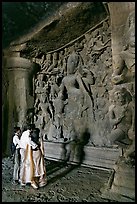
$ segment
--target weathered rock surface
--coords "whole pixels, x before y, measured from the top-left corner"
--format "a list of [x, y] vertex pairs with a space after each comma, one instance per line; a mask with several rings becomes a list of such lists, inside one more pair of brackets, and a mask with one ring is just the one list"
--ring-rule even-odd
[[2, 202], [92, 202], [110, 202], [110, 199], [101, 198], [101, 194], [100, 189], [108, 180], [110, 173], [109, 171], [100, 170], [88, 168], [77, 166], [66, 165], [48, 160], [46, 161], [47, 173], [48, 182], [47, 186], [37, 190], [35, 190], [29, 185], [21, 188], [19, 184], [15, 186], [12, 183], [13, 160], [9, 157], [3, 159], [2, 164]]
[[[58, 162], [46, 160], [46, 164], [48, 183], [45, 187], [35, 190], [29, 185], [21, 188], [19, 184], [15, 186], [12, 184], [12, 180], [13, 162], [12, 158], [9, 157], [2, 160], [2, 202], [117, 202], [122, 202], [122, 196], [115, 197], [111, 195], [111, 196], [107, 198], [102, 198], [101, 188], [108, 182], [111, 172], [107, 170], [103, 169], [97, 169], [89, 168], [81, 166], [75, 166], [67, 165]], [[134, 201], [130, 198], [130, 202]]]

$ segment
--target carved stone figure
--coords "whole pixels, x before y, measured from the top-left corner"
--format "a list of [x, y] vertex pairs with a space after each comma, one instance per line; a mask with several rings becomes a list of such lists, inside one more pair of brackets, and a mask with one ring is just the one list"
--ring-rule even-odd
[[51, 101], [57, 97], [58, 96], [59, 88], [58, 84], [57, 83], [56, 77], [51, 77], [49, 83], [50, 91], [49, 96], [49, 100], [51, 100]]
[[46, 61], [45, 59], [41, 66], [41, 71], [43, 72], [47, 72], [47, 71], [51, 64], [51, 54], [50, 53], [46, 55]]
[[113, 95], [114, 99], [113, 102], [114, 103], [110, 105], [109, 110], [109, 117], [112, 128], [111, 132], [109, 136], [110, 143], [113, 145], [114, 144], [122, 145], [123, 144], [128, 144], [129, 140], [128, 136], [128, 132], [130, 128], [132, 125], [132, 111], [130, 105], [129, 107], [129, 103], [131, 100], [131, 96], [129, 92], [124, 88], [116, 87], [114, 87], [113, 93], [110, 97]]
[[84, 64], [82, 58], [78, 52], [76, 52], [75, 47], [70, 48], [72, 49], [72, 52], [69, 56], [67, 62], [67, 74], [73, 74], [76, 72], [76, 68], [77, 70], [79, 66]]
[[[61, 96], [62, 100], [60, 101], [61, 103], [61, 116], [63, 116], [63, 133], [66, 137], [71, 134], [71, 127], [74, 119], [75, 117], [74, 127], [79, 133], [79, 138], [81, 134], [79, 131], [83, 131], [85, 123], [85, 121], [91, 113], [90, 109], [92, 109], [93, 105], [91, 88], [90, 86], [95, 83], [94, 75], [93, 74], [89, 69], [89, 67], [84, 66], [82, 58], [78, 52], [76, 52], [74, 47], [72, 47], [73, 50], [71, 54], [69, 55], [67, 63], [67, 74], [62, 80], [61, 86], [60, 87], [60, 91], [59, 95]], [[82, 126], [80, 130], [79, 126], [82, 122]], [[52, 103], [54, 104], [56, 100]]]
[[134, 160], [135, 156], [135, 94], [132, 98], [132, 100], [129, 104], [129, 106], [132, 112], [132, 124], [129, 130], [128, 131], [128, 137], [131, 141], [131, 145], [130, 143], [129, 146], [127, 148], [124, 153], [124, 158], [125, 156], [126, 161], [130, 161], [132, 157]]
[[50, 65], [49, 67], [48, 65], [48, 69], [47, 67], [46, 72], [51, 73], [49, 72], [54, 73], [54, 70], [57, 70], [58, 71], [57, 67], [58, 63], [58, 53], [56, 52], [55, 51], [52, 55], [52, 61]]
[[[68, 100], [68, 105], [72, 110], [72, 107], [74, 112], [74, 108], [73, 105], [79, 103], [79, 104], [80, 105], [76, 105], [75, 113], [76, 111], [78, 115], [79, 114], [80, 114], [81, 107], [80, 106], [83, 106], [83, 103], [84, 97], [80, 88], [80, 84], [78, 83], [77, 76], [75, 74], [78, 69], [79, 64], [81, 63], [80, 57], [74, 50], [71, 55], [68, 57], [67, 66], [67, 76], [64, 77], [62, 81], [61, 87], [60, 88], [64, 97], [64, 101], [67, 100]], [[68, 111], [70, 112], [69, 109]], [[79, 106], [79, 108], [77, 107]]]
[[46, 84], [46, 83], [47, 82], [43, 81], [43, 74], [41, 73], [37, 75], [37, 79], [35, 81], [35, 87], [36, 85], [35, 93], [37, 93], [38, 94], [43, 92], [43, 89]]
[[[37, 85], [41, 85], [38, 94], [38, 89], [36, 87], [35, 98], [35, 110], [38, 118], [42, 115], [45, 125], [43, 129], [49, 140], [59, 141], [63, 137], [69, 139], [72, 135], [73, 127], [72, 129], [72, 124], [74, 125], [74, 129], [78, 132], [78, 138], [80, 138], [84, 130], [88, 127], [91, 135], [91, 139], [90, 144], [99, 145], [104, 145], [104, 135], [109, 132], [110, 128], [108, 124], [108, 114], [106, 118], [108, 108], [107, 104], [108, 100], [107, 96], [102, 96], [101, 90], [110, 89], [110, 84], [107, 82], [110, 80], [111, 72], [111, 66], [108, 60], [111, 56], [110, 42], [110, 33], [107, 29], [103, 31], [103, 23], [102, 26], [87, 34], [89, 38], [82, 37], [73, 43], [70, 44], [60, 50], [46, 54], [46, 61], [44, 56], [42, 61], [41, 59], [42, 69], [38, 74], [43, 74], [39, 80], [40, 82], [37, 81]], [[91, 46], [91, 53], [99, 58], [95, 62], [90, 54], [86, 57], [87, 49]], [[50, 68], [46, 64], [49, 59]], [[96, 93], [100, 92], [97, 98]], [[97, 104], [97, 99], [99, 104]]]
[[115, 56], [113, 60], [114, 60], [114, 70], [112, 76], [112, 81], [114, 84], [118, 84], [124, 81], [125, 79], [125, 77], [128, 71], [131, 72], [131, 75], [134, 80], [135, 70], [135, 11], [132, 11], [129, 15], [127, 19], [127, 21], [125, 27], [125, 34], [123, 42], [123, 49], [119, 54]]
[[107, 42], [103, 42], [103, 36], [98, 34], [95, 38], [91, 37], [90, 41], [89, 41], [87, 50], [87, 54], [90, 54], [91, 59], [95, 62], [96, 62], [96, 61], [103, 52], [108, 46], [108, 42], [110, 41], [109, 39], [105, 41]]
[[94, 85], [95, 83], [95, 79], [94, 74], [90, 71], [89, 67], [85, 66], [80, 66], [77, 72], [75, 73], [77, 81], [81, 90], [84, 95], [84, 104], [81, 111], [81, 117], [83, 116], [83, 112], [87, 110], [87, 109], [91, 109], [91, 113], [89, 110], [90, 115], [93, 115], [92, 118], [93, 119], [95, 120], [94, 109], [94, 100], [92, 94], [91, 85]]
[[62, 67], [63, 65], [64, 52], [62, 49], [59, 53], [58, 66], [58, 67]]
[[43, 113], [43, 116], [48, 117], [52, 119], [53, 119], [53, 110], [51, 105], [48, 99], [48, 97], [46, 93], [42, 93], [44, 94], [41, 94], [41, 99], [39, 104], [38, 109], [41, 109]]
[[134, 77], [135, 71], [135, 11], [134, 11], [130, 13], [128, 18], [127, 21], [126, 25], [127, 29], [126, 27], [127, 30], [125, 38], [126, 46], [125, 46], [123, 51], [121, 52], [121, 56], [124, 60], [127, 67], [129, 71], [133, 73], [133, 77]]

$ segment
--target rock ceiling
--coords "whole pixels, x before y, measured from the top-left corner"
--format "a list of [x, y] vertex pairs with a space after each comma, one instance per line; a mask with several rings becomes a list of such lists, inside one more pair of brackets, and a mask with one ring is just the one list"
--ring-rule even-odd
[[26, 43], [26, 45], [22, 52], [22, 55], [28, 58], [31, 57], [38, 57], [45, 53], [50, 52], [59, 48], [63, 46], [77, 38], [86, 32], [102, 20], [107, 17], [107, 11], [103, 3], [101, 2], [54, 2], [54, 4], [51, 2], [32, 2], [14, 3], [4, 2], [2, 8], [3, 22], [3, 48], [17, 45]]

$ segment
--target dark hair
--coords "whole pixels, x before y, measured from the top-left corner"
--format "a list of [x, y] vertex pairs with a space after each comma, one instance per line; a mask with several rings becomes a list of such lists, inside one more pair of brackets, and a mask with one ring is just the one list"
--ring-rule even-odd
[[31, 140], [37, 144], [39, 144], [39, 134], [40, 132], [39, 128], [35, 128], [35, 130], [34, 128], [30, 134]]
[[20, 130], [21, 130], [20, 127], [16, 126], [15, 128], [14, 126], [14, 133], [15, 133]]
[[36, 129], [35, 128], [35, 124], [28, 124], [27, 129], [32, 130]]

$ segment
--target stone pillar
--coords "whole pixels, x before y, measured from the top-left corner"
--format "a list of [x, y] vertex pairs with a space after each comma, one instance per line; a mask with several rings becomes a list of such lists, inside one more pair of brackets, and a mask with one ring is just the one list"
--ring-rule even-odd
[[[124, 154], [119, 158], [114, 167], [112, 175], [108, 182], [108, 183], [105, 189], [103, 189], [102, 193], [102, 197], [106, 197], [105, 198], [117, 200], [119, 202], [131, 202], [136, 199], [135, 198], [135, 157], [134, 155], [135, 151], [134, 146], [135, 142], [134, 131], [134, 114], [135, 102], [134, 104], [135, 85], [134, 74], [131, 79], [132, 80], [126, 81], [121, 80], [122, 73], [117, 71], [121, 70], [121, 67], [126, 67], [125, 66], [126, 62], [123, 66], [123, 61], [121, 54], [124, 50], [122, 50], [124, 45], [123, 44], [123, 39], [125, 34], [127, 21], [129, 14], [134, 13], [135, 9], [135, 2], [109, 2], [108, 5], [110, 14], [111, 24], [111, 28], [112, 32], [111, 37], [112, 43], [111, 48], [112, 46], [112, 56], [113, 74], [116, 73], [115, 74], [119, 75], [119, 78], [113, 78], [113, 83], [118, 87], [122, 86], [129, 90], [132, 95], [132, 101], [129, 103], [133, 105], [132, 106], [133, 113], [132, 118], [132, 124], [128, 132], [128, 137], [132, 140], [130, 145], [127, 147], [122, 148], [122, 152], [124, 152]], [[125, 157], [126, 148], [132, 152], [129, 153], [133, 153], [132, 157], [129, 156], [128, 161]], [[130, 62], [134, 61], [133, 54], [134, 56], [134, 51], [131, 56], [132, 61]], [[130, 68], [130, 64], [132, 65], [131, 63], [127, 63], [128, 68]], [[131, 21], [129, 27], [131, 27], [132, 29]], [[124, 58], [125, 62], [128, 60]], [[134, 20], [133, 23], [133, 27], [134, 29]], [[131, 131], [131, 135], [130, 137], [130, 133]]]
[[112, 46], [112, 57], [120, 52], [122, 48], [122, 39], [123, 37], [125, 24], [128, 16], [131, 11], [135, 10], [135, 2], [109, 2], [108, 5], [110, 13], [111, 24], [112, 36], [111, 34]]
[[34, 64], [32, 63], [27, 59], [17, 56], [15, 57], [6, 57], [6, 61], [5, 68], [8, 74], [8, 79], [9, 83], [7, 95], [8, 106], [7, 113], [7, 121], [4, 121], [4, 123], [7, 123], [8, 132], [7, 135], [7, 151], [6, 149], [7, 154], [8, 154], [10, 150], [10, 146], [11, 138], [13, 131], [13, 127], [17, 125], [21, 127], [22, 127], [25, 121], [26, 121], [26, 117], [27, 109], [32, 108], [34, 104], [34, 101], [33, 96], [30, 95], [30, 81], [29, 83], [30, 78], [29, 76], [31, 73], [33, 69]]
[[135, 2], [109, 2], [108, 5], [109, 10], [110, 14], [111, 24], [111, 39], [112, 45], [111, 43], [112, 51], [112, 57], [113, 73], [116, 72], [118, 73], [120, 69], [123, 65], [122, 66], [123, 61], [121, 60], [120, 53], [122, 51], [123, 47], [123, 40], [124, 36], [125, 26], [129, 13], [135, 10]]

